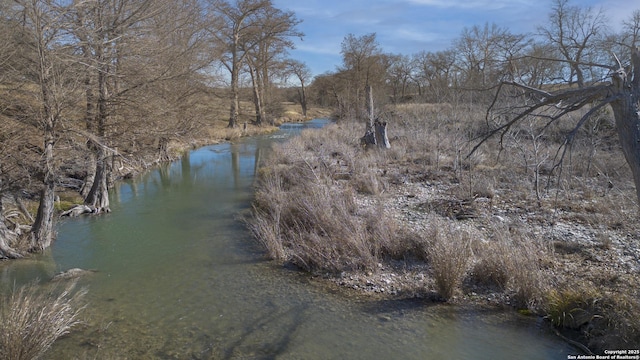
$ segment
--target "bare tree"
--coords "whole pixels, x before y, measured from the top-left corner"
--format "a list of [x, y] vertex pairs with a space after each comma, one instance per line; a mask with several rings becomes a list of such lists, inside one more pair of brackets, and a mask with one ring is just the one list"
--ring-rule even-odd
[[122, 63], [122, 44], [132, 37], [127, 29], [138, 23], [141, 17], [145, 17], [151, 1], [119, 0], [101, 0], [93, 2], [75, 1], [70, 19], [74, 24], [72, 31], [77, 40], [77, 46], [80, 50], [84, 73], [83, 77], [85, 96], [85, 112], [84, 121], [86, 126], [91, 167], [82, 192], [85, 197], [85, 203], [94, 209], [96, 213], [109, 212], [108, 184], [111, 170], [109, 160], [112, 152], [107, 145], [107, 127], [113, 114], [114, 94], [119, 93], [122, 80], [119, 73]]
[[321, 106], [338, 108], [339, 104], [336, 100], [337, 87], [336, 83], [338, 80], [335, 73], [328, 72], [314, 77], [312, 82], [308, 85], [308, 96], [311, 101], [312, 102]]
[[294, 47], [291, 37], [300, 37], [304, 35], [295, 28], [300, 22], [293, 12], [277, 9], [272, 6], [262, 8], [255, 20], [260, 26], [251, 33], [252, 39], [243, 43], [243, 49], [246, 53], [254, 90], [254, 102], [256, 110], [256, 124], [261, 124], [265, 117], [265, 111], [271, 100], [271, 73], [281, 69], [285, 64], [281, 59], [286, 55], [287, 50]]
[[391, 85], [393, 101], [396, 102], [400, 102], [404, 101], [409, 84], [411, 81], [416, 65], [408, 55], [399, 54], [390, 56], [390, 66], [388, 72], [389, 80]]
[[280, 63], [279, 59], [286, 54], [286, 50], [293, 47], [293, 43], [290, 38], [304, 36], [295, 28], [300, 22], [293, 12], [285, 11], [275, 8], [271, 0], [239, 0], [234, 2], [215, 0], [211, 4], [212, 23], [217, 20], [222, 20], [221, 24], [211, 26], [210, 31], [214, 36], [226, 49], [225, 54], [221, 57], [222, 65], [230, 72], [230, 89], [231, 99], [229, 127], [236, 127], [239, 108], [239, 87], [240, 73], [244, 66], [250, 76], [253, 90], [253, 96], [256, 115], [256, 124], [261, 124], [266, 116], [266, 108], [270, 95], [271, 82], [270, 75], [276, 65]]
[[419, 93], [426, 101], [435, 102], [445, 102], [449, 101], [451, 90], [455, 80], [455, 74], [456, 52], [453, 50], [447, 50], [436, 52], [419, 52], [412, 57], [416, 67], [416, 71], [415, 75], [416, 81], [419, 85]]
[[23, 20], [24, 39], [28, 42], [22, 45], [32, 48], [29, 53], [34, 56], [23, 59], [28, 64], [27, 68], [26, 79], [32, 80], [39, 90], [37, 94], [37, 103], [40, 108], [36, 113], [32, 114], [37, 120], [37, 124], [42, 131], [43, 138], [41, 174], [42, 186], [37, 214], [31, 232], [31, 241], [30, 246], [32, 250], [41, 250], [49, 247], [54, 238], [54, 208], [55, 190], [58, 173], [55, 161], [55, 146], [61, 121], [65, 110], [70, 104], [75, 86], [73, 80], [69, 81], [64, 72], [68, 69], [63, 59], [68, 55], [67, 45], [63, 39], [67, 34], [63, 31], [68, 27], [64, 20], [68, 8], [66, 2], [61, 2], [37, 0], [21, 0], [16, 2]]
[[584, 8], [569, 5], [569, 0], [554, 0], [547, 26], [538, 27], [538, 32], [548, 43], [553, 45], [561, 55], [569, 68], [567, 81], [571, 86], [574, 82], [580, 87], [586, 86], [586, 81], [596, 81], [600, 79], [588, 78], [585, 73], [588, 63], [597, 63], [598, 57], [602, 55], [598, 53], [599, 48], [598, 44], [607, 31], [607, 20], [603, 10], [596, 11], [591, 8]]
[[561, 82], [563, 78], [562, 73], [563, 67], [561, 62], [552, 60], [554, 53], [557, 53], [556, 49], [551, 44], [545, 43], [532, 43], [528, 48], [524, 49], [523, 56], [515, 61], [517, 71], [514, 75], [513, 80], [526, 85], [534, 87], [540, 87], [546, 84]]
[[286, 67], [286, 74], [290, 74], [296, 77], [300, 85], [300, 89], [298, 93], [299, 101], [301, 105], [303, 117], [307, 116], [308, 103], [307, 105], [307, 95], [306, 84], [310, 81], [311, 77], [311, 71], [308, 66], [304, 63], [293, 59], [289, 59], [285, 61]]
[[343, 64], [337, 75], [343, 79], [347, 90], [345, 96], [346, 105], [352, 106], [357, 118], [367, 118], [368, 115], [365, 110], [367, 100], [366, 95], [367, 88], [370, 86], [377, 89], [383, 88], [383, 86], [388, 66], [387, 58], [383, 55], [376, 38], [375, 32], [357, 37], [353, 34], [348, 34], [343, 40], [341, 47], [341, 52], [343, 59]]
[[632, 47], [640, 43], [640, 9], [634, 11], [632, 15], [628, 20], [623, 22], [622, 43], [627, 47]]
[[237, 126], [239, 111], [239, 75], [247, 52], [242, 50], [248, 48], [244, 42], [248, 40], [249, 35], [254, 32], [259, 28], [259, 23], [256, 18], [261, 9], [271, 6], [271, 0], [238, 0], [233, 3], [223, 0], [213, 0], [210, 7], [211, 11], [212, 22], [217, 23], [218, 20], [223, 20], [221, 26], [216, 26], [209, 31], [226, 47], [226, 53], [222, 59], [222, 63], [226, 69], [230, 72], [230, 92], [231, 96], [230, 109], [230, 114], [228, 127], [233, 128]]
[[455, 86], [460, 89], [470, 90], [466, 92], [470, 97], [468, 101], [485, 103], [487, 101], [485, 89], [492, 87], [501, 81], [507, 79], [513, 79], [518, 76], [517, 59], [521, 57], [527, 46], [524, 36], [512, 34], [508, 29], [498, 27], [496, 24], [486, 24], [482, 27], [476, 26], [464, 29], [459, 39], [455, 42], [456, 64], [458, 75]]
[[[165, 159], [169, 137], [189, 132], [193, 128], [186, 111], [179, 116], [173, 116], [197, 87], [192, 86], [198, 70], [205, 66], [207, 57], [203, 56], [205, 39], [202, 29], [201, 9], [196, 0], [183, 0], [171, 2], [159, 2], [148, 0], [102, 0], [94, 2], [76, 2], [72, 19], [76, 25], [73, 29], [81, 55], [86, 106], [85, 114], [86, 132], [92, 165], [85, 183], [85, 203], [97, 213], [110, 212], [108, 192], [112, 169], [113, 157], [118, 155], [114, 146], [119, 140], [128, 139], [134, 144], [140, 136], [155, 138], [159, 158]], [[139, 120], [134, 122], [124, 120], [126, 114]], [[161, 102], [153, 101], [156, 97], [163, 98]], [[166, 89], [170, 82], [172, 90]], [[191, 86], [184, 86], [191, 81]]]
[[[98, 212], [109, 211], [108, 194], [113, 156], [118, 153], [117, 146], [144, 136], [147, 148], [151, 137], [158, 140], [158, 154], [162, 153], [171, 137], [187, 136], [196, 126], [193, 102], [194, 95], [200, 88], [199, 70], [211, 62], [205, 55], [206, 34], [202, 29], [202, 10], [197, 0], [181, 0], [170, 2], [141, 0], [53, 1], [49, 0], [1, 0], [0, 7], [0, 81], [3, 90], [0, 106], [0, 196], [14, 192], [37, 181], [43, 184], [39, 186], [40, 202], [36, 218], [26, 219], [33, 223], [28, 246], [35, 251], [48, 247], [54, 239], [54, 195], [59, 186], [76, 186], [58, 166], [79, 150], [89, 154], [89, 173], [95, 174], [95, 180], [87, 182], [85, 201]], [[16, 257], [11, 247], [18, 234], [5, 217], [1, 217], [1, 256]], [[84, 163], [72, 170], [82, 172]], [[84, 105], [83, 115], [78, 112], [79, 105]], [[71, 152], [60, 157], [61, 149]], [[89, 145], [88, 152], [84, 147], [84, 139]], [[33, 135], [42, 132], [41, 140]]]

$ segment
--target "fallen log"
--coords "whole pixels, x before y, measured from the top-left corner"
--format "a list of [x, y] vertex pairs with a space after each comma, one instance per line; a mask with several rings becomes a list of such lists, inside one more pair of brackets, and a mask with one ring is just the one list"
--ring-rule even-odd
[[79, 216], [83, 214], [88, 214], [95, 213], [96, 211], [95, 207], [90, 206], [86, 205], [76, 205], [68, 210], [61, 213], [60, 217], [64, 217], [66, 216], [71, 217], [75, 217]]

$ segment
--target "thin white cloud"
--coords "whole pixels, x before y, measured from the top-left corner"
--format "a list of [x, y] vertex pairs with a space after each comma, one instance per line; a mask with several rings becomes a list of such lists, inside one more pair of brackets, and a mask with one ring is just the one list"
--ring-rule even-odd
[[456, 8], [468, 10], [471, 9], [501, 9], [509, 7], [518, 6], [531, 3], [531, 1], [521, 0], [517, 1], [511, 0], [461, 0], [407, 0], [407, 2], [418, 5], [439, 7], [440, 8]]
[[399, 28], [394, 31], [392, 37], [403, 40], [407, 41], [418, 42], [430, 42], [438, 39], [438, 34], [432, 32], [428, 32], [406, 28]]
[[307, 42], [300, 42], [296, 44], [295, 50], [300, 52], [304, 52], [314, 54], [318, 54], [335, 55], [340, 53], [340, 46], [342, 39], [333, 39], [322, 43], [316, 41], [312, 44]]
[[[291, 52], [292, 57], [298, 57], [308, 63], [316, 74], [335, 68], [341, 62], [340, 49], [341, 43], [346, 35], [350, 33], [359, 36], [366, 33], [376, 33], [378, 41], [383, 51], [392, 53], [411, 54], [424, 50], [429, 51], [438, 51], [450, 47], [454, 39], [458, 37], [463, 28], [486, 23], [494, 23], [517, 34], [535, 33], [537, 27], [546, 23], [553, 0], [273, 0], [277, 7], [294, 11], [299, 19], [303, 20], [299, 27], [306, 35], [303, 41], [295, 41], [296, 49]], [[607, 13], [613, 30], [619, 30], [620, 20], [626, 20], [631, 13], [640, 6], [629, 5], [629, 0], [570, 0], [573, 4], [583, 7], [590, 6], [595, 9], [602, 7]]]

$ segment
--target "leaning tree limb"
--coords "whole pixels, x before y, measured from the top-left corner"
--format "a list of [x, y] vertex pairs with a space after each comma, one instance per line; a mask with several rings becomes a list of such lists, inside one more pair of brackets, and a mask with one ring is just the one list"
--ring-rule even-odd
[[[599, 85], [578, 89], [566, 90], [555, 93], [552, 93], [514, 82], [503, 82], [499, 84], [493, 100], [486, 113], [487, 123], [498, 105], [499, 98], [504, 95], [503, 87], [511, 86], [522, 90], [520, 96], [531, 97], [538, 94], [539, 99], [534, 99], [534, 104], [516, 107], [516, 109], [523, 109], [517, 111], [513, 117], [505, 123], [493, 129], [481, 137], [479, 141], [471, 150], [471, 154], [496, 134], [500, 134], [500, 144], [512, 126], [527, 117], [532, 116], [549, 119], [545, 128], [569, 113], [580, 109], [592, 103], [598, 99], [606, 96], [609, 87], [604, 85]], [[541, 113], [544, 109], [555, 108], [556, 110], [552, 115]], [[612, 102], [614, 99], [605, 100], [605, 104]], [[512, 112], [514, 108], [510, 107], [505, 111]]]
[[[611, 82], [607, 84], [598, 84], [581, 88], [564, 89], [552, 92], [513, 82], [503, 82], [498, 85], [492, 102], [487, 110], [486, 117], [487, 124], [496, 115], [506, 116], [506, 122], [496, 127], [480, 137], [470, 154], [472, 154], [489, 139], [499, 134], [501, 147], [505, 136], [516, 123], [528, 117], [534, 117], [546, 119], [545, 129], [556, 121], [560, 121], [565, 115], [589, 106], [592, 106], [580, 119], [573, 129], [567, 135], [562, 146], [563, 150], [559, 161], [554, 164], [554, 168], [561, 164], [568, 147], [572, 142], [579, 129], [599, 110], [608, 105], [613, 111], [618, 136], [624, 155], [633, 175], [638, 203], [640, 206], [640, 48], [636, 47], [631, 52], [631, 68], [628, 72], [616, 57], [618, 68], [611, 72]], [[509, 97], [517, 99], [516, 104], [500, 108], [500, 100]]]

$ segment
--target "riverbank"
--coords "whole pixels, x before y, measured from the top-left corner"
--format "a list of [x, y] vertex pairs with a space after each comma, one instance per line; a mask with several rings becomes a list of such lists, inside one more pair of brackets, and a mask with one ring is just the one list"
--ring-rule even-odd
[[276, 148], [259, 175], [254, 214], [248, 225], [273, 259], [308, 271], [318, 279], [348, 290], [389, 299], [420, 298], [457, 304], [513, 308], [523, 313], [544, 317], [564, 334], [598, 352], [611, 348], [632, 348], [640, 342], [639, 299], [640, 279], [640, 227], [633, 183], [620, 152], [609, 134], [602, 134], [595, 149], [585, 138], [575, 142], [570, 163], [565, 163], [561, 174], [551, 172], [550, 161], [565, 128], [548, 129], [549, 144], [537, 144], [518, 134], [536, 127], [517, 129], [501, 146], [492, 141], [468, 158], [471, 142], [481, 131], [484, 119], [479, 111], [441, 106], [413, 106], [398, 107], [386, 114], [392, 146], [390, 150], [361, 148], [359, 139], [364, 133], [364, 125], [346, 121], [316, 132], [308, 132]]
[[[208, 125], [203, 126], [201, 130], [195, 132], [188, 138], [176, 138], [169, 142], [166, 149], [162, 154], [155, 148], [142, 149], [135, 153], [121, 155], [114, 160], [120, 165], [113, 168], [113, 179], [129, 178], [136, 175], [162, 163], [177, 160], [186, 152], [204, 146], [217, 144], [225, 142], [232, 142], [245, 137], [260, 135], [277, 131], [279, 126], [287, 122], [300, 122], [321, 117], [328, 117], [332, 114], [330, 109], [311, 107], [306, 117], [301, 114], [299, 105], [291, 103], [282, 103], [283, 115], [275, 119], [273, 124], [254, 125], [246, 115], [241, 117], [241, 124], [235, 128], [227, 128], [228, 120], [222, 120], [216, 121]], [[118, 158], [126, 160], [118, 161]]]
[[[239, 116], [239, 126], [235, 128], [227, 128], [228, 120], [224, 119], [220, 100], [211, 106], [212, 118], [197, 124], [198, 128], [188, 133], [175, 135], [169, 138], [141, 138], [135, 141], [127, 138], [123, 138], [110, 144], [111, 173], [110, 181], [114, 182], [119, 180], [133, 177], [163, 163], [170, 162], [178, 159], [186, 152], [203, 146], [235, 141], [242, 138], [277, 131], [279, 125], [286, 122], [310, 120], [312, 118], [330, 116], [331, 110], [322, 108], [310, 107], [306, 117], [301, 114], [299, 105], [292, 103], [282, 103], [282, 116], [274, 119], [273, 124], [254, 125], [250, 116], [251, 104], [242, 103], [244, 112]], [[3, 151], [3, 156], [12, 159], [15, 163], [2, 164], [13, 171], [10, 184], [4, 183], [13, 190], [2, 195], [2, 210], [10, 231], [7, 245], [20, 256], [27, 255], [30, 245], [23, 235], [27, 234], [36, 216], [41, 187], [41, 183], [32, 179], [33, 174], [38, 173], [39, 153], [29, 151], [20, 153], [20, 148], [7, 146]], [[55, 207], [57, 211], [62, 212], [84, 202], [80, 192], [93, 161], [87, 154], [85, 139], [78, 138], [76, 143], [66, 145], [55, 157], [57, 178]], [[41, 141], [39, 132], [23, 124], [23, 128], [19, 132], [25, 143], [37, 148]], [[5, 260], [0, 250], [0, 261]]]

